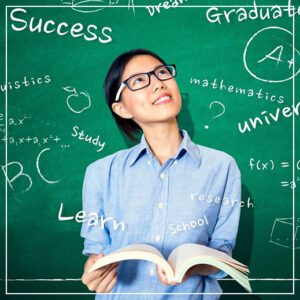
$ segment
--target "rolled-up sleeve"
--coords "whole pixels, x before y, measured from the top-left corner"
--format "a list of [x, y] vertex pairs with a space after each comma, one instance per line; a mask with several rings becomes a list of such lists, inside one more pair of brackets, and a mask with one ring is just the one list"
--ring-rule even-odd
[[[234, 159], [231, 163], [226, 182], [221, 206], [218, 217], [210, 242], [208, 246], [217, 250], [224, 252], [232, 257], [232, 251], [235, 245], [238, 230], [240, 215], [241, 205], [240, 207], [241, 199], [241, 174]], [[215, 278], [222, 278], [227, 276], [227, 272], [219, 271], [208, 276]]]
[[101, 216], [105, 217], [103, 209], [103, 199], [102, 195], [101, 178], [101, 168], [92, 164], [86, 170], [86, 171], [83, 183], [82, 198], [82, 203], [83, 211], [86, 213], [86, 217], [82, 225], [80, 234], [83, 239], [84, 237], [84, 248], [82, 252], [84, 255], [97, 254], [103, 252], [105, 253], [110, 244], [110, 237], [106, 227], [102, 225], [101, 220]]

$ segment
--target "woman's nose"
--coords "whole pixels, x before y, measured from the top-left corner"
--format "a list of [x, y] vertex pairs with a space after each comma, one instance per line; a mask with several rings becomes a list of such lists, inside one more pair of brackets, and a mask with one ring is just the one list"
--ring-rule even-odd
[[151, 83], [151, 87], [153, 92], [154, 92], [158, 89], [163, 88], [167, 87], [166, 86], [164, 82], [164, 81], [159, 80], [154, 74], [151, 74], [151, 79], [150, 77]]

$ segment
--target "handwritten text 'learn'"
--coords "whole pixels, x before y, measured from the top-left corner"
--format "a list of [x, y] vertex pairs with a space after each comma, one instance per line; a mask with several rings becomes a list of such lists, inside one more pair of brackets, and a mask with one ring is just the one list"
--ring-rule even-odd
[[88, 227], [89, 226], [95, 226], [99, 225], [103, 230], [107, 222], [112, 221], [114, 230], [116, 230], [120, 227], [121, 231], [124, 231], [126, 227], [125, 223], [122, 221], [118, 223], [116, 221], [113, 217], [109, 217], [103, 218], [105, 217], [101, 215], [101, 216], [94, 212], [92, 212], [88, 213], [82, 210], [82, 211], [77, 212], [75, 216], [63, 216], [63, 203], [61, 203], [58, 215], [58, 220], [61, 221], [70, 221], [75, 219], [76, 222], [79, 223], [87, 222]]

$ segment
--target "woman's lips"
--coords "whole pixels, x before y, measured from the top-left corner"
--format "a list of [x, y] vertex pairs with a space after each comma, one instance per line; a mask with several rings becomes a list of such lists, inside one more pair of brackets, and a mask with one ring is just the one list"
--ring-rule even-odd
[[165, 104], [173, 101], [173, 99], [169, 96], [164, 96], [162, 97], [161, 97], [152, 104], [155, 105]]

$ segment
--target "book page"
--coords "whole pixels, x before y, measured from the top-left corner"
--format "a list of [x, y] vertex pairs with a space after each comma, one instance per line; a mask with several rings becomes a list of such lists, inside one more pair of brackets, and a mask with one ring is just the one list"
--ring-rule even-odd
[[198, 264], [208, 264], [213, 266], [221, 270], [222, 270], [228, 274], [245, 288], [247, 291], [252, 292], [248, 277], [248, 276], [231, 266], [221, 261], [212, 258], [207, 256], [203, 256], [200, 258], [196, 258], [188, 261], [184, 264], [180, 265], [180, 268], [176, 270], [175, 274], [175, 278], [177, 282], [181, 282], [187, 270], [191, 267]]
[[160, 252], [155, 248], [149, 245], [145, 244], [133, 244], [121, 248], [97, 260], [94, 264], [89, 270], [88, 272], [91, 272], [97, 269], [112, 263], [121, 261], [126, 260], [137, 260], [135, 259], [146, 260], [152, 262], [162, 267], [165, 272], [167, 277], [170, 281], [173, 279], [174, 275], [173, 269], [171, 267]]
[[168, 261], [174, 271], [175, 270], [181, 267], [179, 266], [187, 261], [194, 258], [203, 256], [210, 257], [216, 260], [224, 262], [243, 272], [248, 272], [247, 267], [243, 264], [239, 262], [223, 252], [214, 249], [198, 244], [191, 243], [187, 243], [177, 247], [173, 250], [169, 256]]
[[246, 266], [240, 263], [232, 258], [228, 255], [224, 253], [208, 247], [201, 245], [196, 244], [188, 243], [179, 246], [172, 251], [168, 259], [168, 261], [171, 266], [175, 271], [175, 281], [181, 282], [183, 277], [188, 269], [198, 264], [208, 264], [216, 267], [219, 269], [224, 271], [241, 284], [246, 290], [251, 291], [251, 289], [248, 278], [244, 273], [248, 273], [249, 271]]
[[133, 244], [121, 248], [110, 253], [109, 255], [112, 254], [117, 253], [121, 253], [125, 251], [138, 251], [152, 253], [155, 255], [162, 257], [164, 260], [164, 258], [160, 251], [158, 250], [154, 247], [146, 244]]

